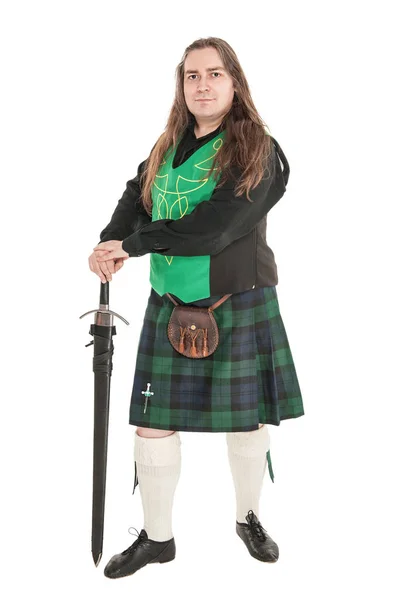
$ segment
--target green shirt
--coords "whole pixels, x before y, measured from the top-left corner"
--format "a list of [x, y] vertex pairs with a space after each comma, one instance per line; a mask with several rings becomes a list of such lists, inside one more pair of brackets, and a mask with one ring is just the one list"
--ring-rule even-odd
[[[215, 170], [211, 178], [205, 177], [206, 173], [211, 166], [215, 156], [222, 145], [226, 131], [222, 131], [214, 138], [194, 152], [184, 163], [173, 169], [173, 161], [176, 149], [168, 154], [158, 170], [152, 190], [153, 207], [152, 212], [152, 222], [162, 219], [178, 219], [192, 212], [199, 203], [209, 200], [220, 176]], [[210, 297], [210, 255], [186, 256], [169, 256], [152, 253], [150, 259], [150, 283], [157, 293], [162, 296], [167, 292], [177, 296], [184, 302], [192, 302], [200, 298]]]

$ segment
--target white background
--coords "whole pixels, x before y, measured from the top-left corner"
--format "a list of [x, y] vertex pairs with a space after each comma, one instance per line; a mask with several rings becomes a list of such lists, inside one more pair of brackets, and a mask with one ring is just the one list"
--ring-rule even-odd
[[[392, 17], [393, 2], [285, 2], [151, 2], [55, 1], [17, 2], [2, 2], [0, 18], [1, 68], [1, 212], [2, 318], [1, 521], [0, 536], [3, 597], [99, 598], [192, 598], [243, 597], [315, 599], [366, 597], [397, 598], [394, 572], [397, 557], [396, 484], [397, 327], [396, 174], [396, 24]], [[175, 562], [150, 565], [132, 576], [113, 582], [102, 575], [106, 562], [137, 539], [128, 534], [128, 527], [143, 527], [139, 486], [133, 496], [133, 427], [127, 423], [138, 339], [149, 291], [149, 256], [129, 259], [110, 285], [110, 305], [131, 323], [128, 327], [117, 320], [111, 396], [104, 556], [96, 569], [90, 551], [91, 517], [93, 398], [92, 347], [87, 347], [91, 317], [79, 320], [81, 313], [98, 307], [100, 280], [88, 269], [88, 258], [124, 190], [164, 128], [174, 95], [174, 72], [186, 46], [199, 37], [219, 36], [233, 45], [248, 79], [255, 105], [289, 160], [291, 172], [287, 193], [268, 215], [268, 243], [275, 253], [279, 273], [278, 296], [303, 394], [306, 415], [270, 427], [275, 483], [266, 474], [260, 504], [260, 519], [281, 550], [277, 564], [265, 564], [253, 559], [235, 533], [235, 499], [224, 434], [182, 432], [182, 474], [174, 497], [173, 529], [178, 550]]]

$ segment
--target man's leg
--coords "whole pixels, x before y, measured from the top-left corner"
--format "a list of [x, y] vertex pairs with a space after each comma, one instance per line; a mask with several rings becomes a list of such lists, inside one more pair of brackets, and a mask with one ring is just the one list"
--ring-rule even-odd
[[113, 556], [104, 569], [104, 574], [110, 578], [119, 578], [132, 574], [149, 563], [164, 563], [173, 560], [176, 555], [176, 547], [171, 525], [172, 508], [174, 493], [180, 473], [181, 454], [179, 432], [142, 428], [138, 428], [135, 432], [134, 455], [137, 467], [137, 473], [144, 514], [144, 526], [134, 543], [128, 548], [119, 554]]
[[257, 430], [246, 432], [227, 432], [226, 436], [227, 440], [228, 456], [234, 483], [236, 498], [236, 520], [240, 523], [246, 523], [245, 517], [250, 509], [259, 517], [259, 503], [264, 475], [267, 465], [266, 454], [270, 446], [270, 438], [267, 425], [261, 423]]
[[267, 455], [270, 445], [270, 438], [267, 425], [263, 424], [256, 430], [248, 432], [227, 432], [228, 454], [236, 492], [236, 532], [245, 544], [250, 554], [255, 558], [264, 562], [277, 562], [279, 555], [279, 547], [263, 527], [259, 518], [259, 502], [263, 479], [267, 464]]
[[181, 468], [181, 444], [179, 432], [139, 427], [135, 432], [134, 457], [137, 467], [137, 474], [144, 515], [144, 528], [150, 540], [163, 541], [169, 540], [173, 537], [172, 528], [172, 509], [175, 490], [179, 479]]

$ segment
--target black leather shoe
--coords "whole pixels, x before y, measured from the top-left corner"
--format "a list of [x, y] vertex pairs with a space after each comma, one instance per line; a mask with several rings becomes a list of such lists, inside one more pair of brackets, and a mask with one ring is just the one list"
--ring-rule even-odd
[[247, 516], [245, 517], [248, 524], [236, 522], [236, 531], [239, 536], [244, 542], [251, 556], [263, 562], [277, 562], [279, 555], [279, 550], [277, 545], [272, 539], [263, 527], [255, 514], [252, 510], [249, 510]]
[[174, 559], [176, 554], [176, 549], [174, 537], [166, 541], [155, 541], [148, 538], [146, 531], [142, 529], [134, 543], [128, 548], [121, 553], [113, 556], [105, 567], [104, 572], [105, 576], [112, 578], [118, 578], [134, 574], [136, 571], [150, 563], [161, 563], [168, 562]]

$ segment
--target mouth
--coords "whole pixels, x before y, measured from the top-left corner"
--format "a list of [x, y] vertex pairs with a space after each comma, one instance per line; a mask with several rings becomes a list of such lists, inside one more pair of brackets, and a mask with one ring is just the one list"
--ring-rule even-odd
[[201, 102], [208, 102], [213, 101], [213, 99], [209, 99], [199, 98], [200, 99], [196, 99], [196, 101]]

